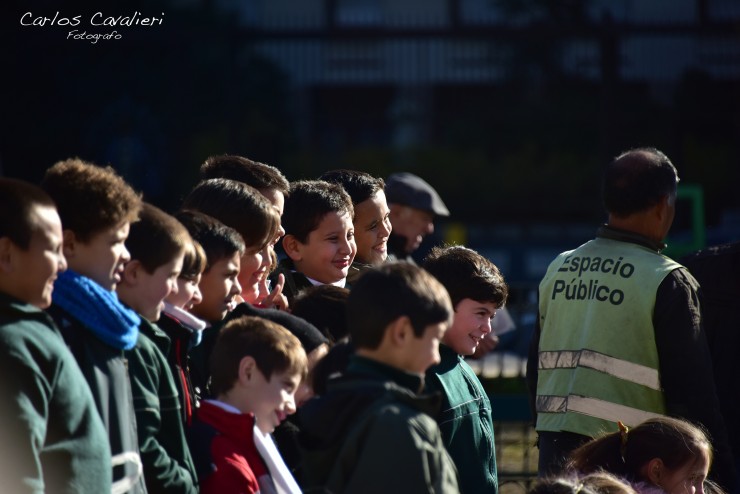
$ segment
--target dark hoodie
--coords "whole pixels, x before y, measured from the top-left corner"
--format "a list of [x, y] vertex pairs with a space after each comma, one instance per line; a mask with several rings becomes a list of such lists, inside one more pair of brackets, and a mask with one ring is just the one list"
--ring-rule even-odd
[[439, 408], [439, 395], [418, 396], [415, 392], [421, 389], [423, 378], [363, 357], [353, 355], [345, 375], [329, 382], [326, 394], [306, 404], [298, 411], [302, 427], [301, 444], [303, 451], [303, 488], [306, 492], [319, 491], [363, 493], [394, 492], [458, 492], [456, 470], [444, 447], [439, 430], [433, 418]]

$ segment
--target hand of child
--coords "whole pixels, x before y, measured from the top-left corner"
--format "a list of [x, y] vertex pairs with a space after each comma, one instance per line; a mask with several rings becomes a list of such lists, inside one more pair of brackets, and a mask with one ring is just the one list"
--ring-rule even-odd
[[483, 338], [482, 338], [478, 346], [473, 354], [470, 358], [477, 359], [482, 358], [488, 353], [494, 349], [495, 349], [499, 342], [499, 337], [492, 333], [490, 333]]
[[285, 276], [281, 273], [280, 273], [274, 287], [269, 294], [261, 303], [262, 306], [268, 308], [273, 308], [281, 310], [288, 310], [289, 306], [287, 298], [282, 292], [285, 281]]

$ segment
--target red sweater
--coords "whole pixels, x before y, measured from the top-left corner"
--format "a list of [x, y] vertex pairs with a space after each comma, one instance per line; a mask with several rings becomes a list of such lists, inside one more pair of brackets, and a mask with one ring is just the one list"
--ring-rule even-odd
[[256, 494], [274, 491], [268, 471], [254, 443], [253, 431], [255, 419], [253, 414], [239, 414], [229, 412], [204, 400], [197, 412], [197, 421], [213, 429], [215, 434], [211, 436], [210, 444], [201, 444], [193, 451], [193, 455], [210, 454], [211, 472], [200, 479], [201, 494], [239, 493]]

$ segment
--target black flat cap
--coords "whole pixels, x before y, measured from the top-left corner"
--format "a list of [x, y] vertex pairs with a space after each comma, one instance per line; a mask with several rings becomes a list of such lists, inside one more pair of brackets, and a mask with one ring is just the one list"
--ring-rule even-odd
[[448, 209], [434, 188], [421, 178], [413, 174], [405, 172], [391, 174], [386, 181], [385, 192], [388, 203], [397, 203], [433, 213], [440, 216], [449, 216], [450, 214]]

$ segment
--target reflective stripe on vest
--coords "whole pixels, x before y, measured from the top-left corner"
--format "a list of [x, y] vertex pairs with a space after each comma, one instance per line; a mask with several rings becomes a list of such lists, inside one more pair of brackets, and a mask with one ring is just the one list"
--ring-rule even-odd
[[662, 417], [662, 415], [597, 399], [573, 395], [565, 397], [561, 396], [536, 396], [536, 403], [537, 412], [561, 413], [572, 412], [587, 415], [612, 422], [620, 421], [627, 424], [638, 424], [648, 419]]
[[611, 376], [645, 386], [655, 390], [661, 390], [658, 370], [639, 364], [620, 359], [587, 349], [578, 351], [544, 351], [539, 353], [538, 370], [565, 369], [580, 367], [588, 368], [602, 372]]

